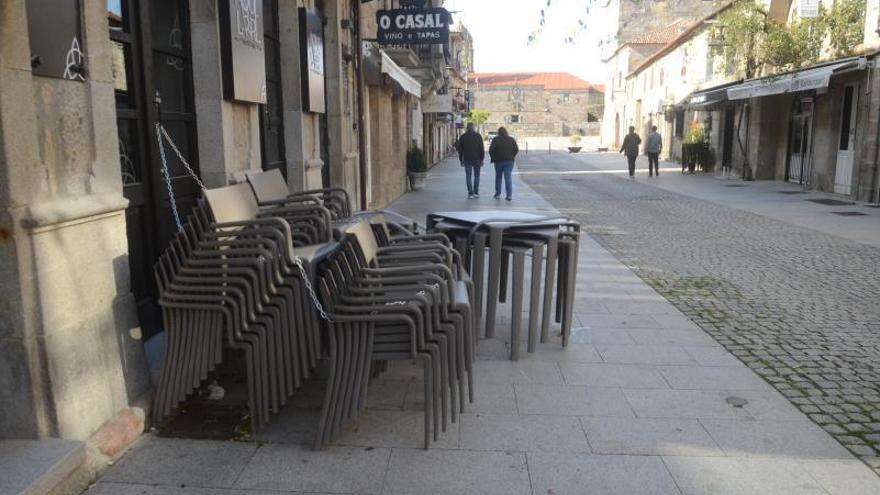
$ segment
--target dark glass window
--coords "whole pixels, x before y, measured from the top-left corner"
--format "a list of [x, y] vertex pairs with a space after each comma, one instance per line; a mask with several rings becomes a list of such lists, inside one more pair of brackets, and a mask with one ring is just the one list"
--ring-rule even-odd
[[268, 170], [278, 168], [286, 178], [286, 162], [284, 138], [283, 113], [283, 102], [281, 92], [280, 43], [278, 20], [278, 0], [263, 0], [264, 30], [264, 48], [266, 72], [266, 103], [262, 106], [261, 123], [261, 137], [263, 169]]
[[123, 0], [107, 0], [108, 22], [111, 31], [116, 31], [129, 32], [129, 22], [128, 3]]
[[685, 111], [676, 111], [675, 116], [675, 136], [680, 138], [684, 136], [685, 118]]
[[160, 92], [162, 99], [162, 110], [173, 112], [188, 112], [187, 84], [186, 59], [160, 53], [154, 53], [153, 67], [155, 84], [156, 89]]
[[120, 159], [120, 166], [122, 181], [124, 186], [140, 183], [142, 179], [140, 169], [138, 162], [139, 152], [137, 148], [137, 135], [136, 122], [131, 120], [120, 119], [117, 121], [118, 131], [118, 144]]
[[844, 151], [849, 150], [850, 144], [850, 138], [852, 119], [854, 86], [847, 86], [844, 92], [842, 116], [840, 132], [840, 143], [839, 150]]
[[111, 41], [112, 59], [111, 66], [117, 107], [122, 108], [132, 108], [134, 104], [132, 91], [131, 56], [130, 46], [116, 41]]
[[182, 10], [184, 2], [180, 0], [164, 0], [162, 1], [151, 1], [151, 13], [153, 49], [165, 51], [174, 51], [183, 50], [186, 45], [185, 32], [182, 28]]

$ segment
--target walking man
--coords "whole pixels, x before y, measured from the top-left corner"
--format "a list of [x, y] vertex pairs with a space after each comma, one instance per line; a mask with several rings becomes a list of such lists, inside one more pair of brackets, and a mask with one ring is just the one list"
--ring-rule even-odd
[[514, 138], [509, 136], [507, 129], [502, 127], [498, 131], [498, 135], [492, 140], [489, 152], [491, 161], [494, 163], [496, 172], [495, 185], [495, 199], [499, 199], [501, 194], [501, 190], [502, 178], [505, 183], [506, 201], [512, 201], [512, 173], [515, 163], [515, 158], [519, 150], [518, 146]]
[[655, 175], [659, 177], [659, 156], [662, 150], [662, 135], [657, 130], [657, 126], [652, 126], [651, 131], [646, 139], [645, 150], [648, 157], [649, 165], [649, 178]]
[[460, 138], [457, 144], [458, 151], [461, 165], [465, 168], [466, 178], [466, 183], [468, 191], [468, 199], [479, 198], [480, 174], [483, 163], [485, 155], [484, 145], [482, 137], [475, 130], [474, 124], [469, 123], [464, 134]]
[[625, 154], [628, 162], [628, 169], [630, 178], [634, 179], [635, 168], [641, 142], [641, 138], [635, 131], [635, 127], [631, 126], [629, 128], [629, 134], [625, 137], [620, 150], [621, 153]]

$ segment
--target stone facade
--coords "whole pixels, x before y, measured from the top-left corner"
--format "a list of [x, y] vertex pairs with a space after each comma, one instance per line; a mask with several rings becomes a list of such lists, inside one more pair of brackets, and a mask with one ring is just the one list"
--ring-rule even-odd
[[485, 86], [480, 83], [480, 74], [473, 74], [470, 79], [470, 88], [474, 108], [489, 111], [489, 118], [483, 127], [483, 131], [494, 130], [503, 125], [514, 135], [524, 137], [567, 136], [574, 134], [591, 135], [598, 132], [598, 123], [601, 118], [604, 94], [596, 87], [565, 89], [548, 89], [544, 87], [521, 85]]

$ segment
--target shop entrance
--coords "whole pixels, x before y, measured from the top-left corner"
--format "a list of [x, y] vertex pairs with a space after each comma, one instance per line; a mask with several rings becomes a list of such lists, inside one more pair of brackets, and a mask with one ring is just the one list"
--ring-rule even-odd
[[[124, 196], [130, 201], [126, 217], [132, 291], [137, 301], [140, 323], [146, 339], [161, 330], [161, 315], [158, 305], [152, 266], [176, 231], [167, 188], [163, 179], [154, 124], [160, 119], [172, 139], [198, 173], [189, 32], [188, 4], [187, 0], [107, 0], [110, 32], [121, 172]], [[200, 191], [173, 153], [168, 153], [168, 163], [173, 188], [181, 215], [188, 215]], [[160, 112], [155, 105], [160, 100]]]
[[856, 84], [847, 84], [844, 89], [842, 100], [841, 119], [837, 154], [836, 161], [835, 184], [834, 189], [835, 193], [849, 195], [852, 191], [852, 181], [856, 132], [857, 101], [858, 93]]
[[812, 98], [806, 99], [798, 97], [794, 102], [789, 141], [789, 154], [787, 170], [787, 181], [799, 184], [804, 184], [809, 180], [812, 152], [812, 115], [813, 103]]

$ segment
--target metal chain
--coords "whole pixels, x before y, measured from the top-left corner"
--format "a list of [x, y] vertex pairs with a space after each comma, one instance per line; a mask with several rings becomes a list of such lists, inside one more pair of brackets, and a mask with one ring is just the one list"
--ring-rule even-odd
[[191, 167], [169, 135], [164, 127], [157, 123], [157, 128], [161, 130], [161, 133], [168, 142], [168, 143], [179, 159], [189, 174], [199, 186], [201, 190], [205, 191], [206, 188], [198, 176]]
[[173, 190], [162, 137], [164, 130], [160, 124], [156, 122], [156, 134], [158, 142], [160, 157], [162, 164], [162, 171], [166, 185], [169, 197], [169, 200], [176, 225], [179, 233], [183, 231], [183, 227], [180, 218]]
[[[202, 191], [208, 190], [186, 160], [165, 129], [161, 124], [157, 123], [156, 130], [163, 172], [175, 221], [179, 231], [183, 230], [177, 207], [176, 200], [174, 195], [163, 142], [163, 137], [167, 142], [194, 181], [198, 184]], [[332, 320], [324, 309], [311, 282], [310, 277], [305, 268], [301, 258], [294, 256], [294, 260], [304, 281], [307, 290], [314, 306], [323, 320], [332, 322]]]
[[323, 307], [311, 282], [311, 279], [304, 266], [302, 259], [294, 255], [294, 260], [299, 270], [311, 299], [313, 305], [316, 309], [322, 319], [328, 322], [332, 322], [333, 321]]

